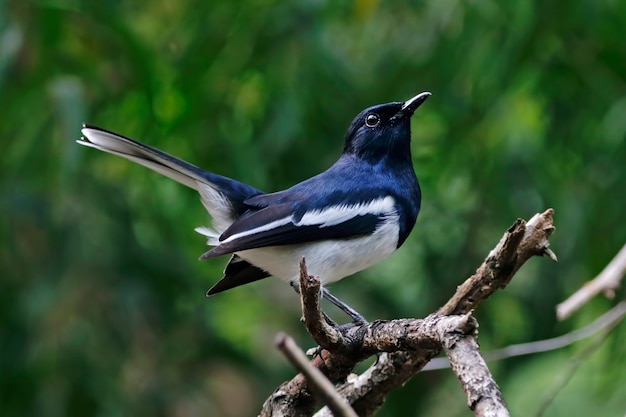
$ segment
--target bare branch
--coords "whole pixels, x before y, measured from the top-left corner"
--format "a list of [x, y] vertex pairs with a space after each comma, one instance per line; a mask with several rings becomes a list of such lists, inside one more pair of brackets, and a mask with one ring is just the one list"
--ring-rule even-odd
[[[553, 225], [553, 209], [549, 209], [544, 212], [536, 215], [527, 223], [519, 218], [507, 231], [473, 276], [457, 288], [455, 295], [437, 313], [442, 315], [461, 314], [469, 312], [498, 289], [506, 286], [518, 269], [531, 257], [545, 255], [549, 246], [548, 239], [555, 229]], [[425, 349], [415, 352], [399, 352], [386, 355], [384, 360], [379, 360], [372, 368], [340, 389], [340, 392], [348, 398], [356, 412], [361, 416], [371, 416], [382, 404], [388, 393], [404, 384], [433, 358], [439, 354], [440, 349]], [[363, 379], [370, 375], [376, 375], [368, 382]]]
[[341, 333], [328, 323], [321, 309], [320, 298], [321, 290], [321, 284], [318, 278], [313, 276], [309, 276], [307, 271], [305, 258], [300, 261], [300, 286], [301, 302], [304, 322], [309, 332], [317, 343], [324, 348], [333, 351], [338, 351], [346, 344]]
[[[458, 349], [465, 344], [465, 337], [473, 340], [476, 333], [477, 323], [470, 313], [459, 316], [443, 316], [431, 315], [422, 320], [415, 320], [415, 333], [406, 334], [397, 322], [408, 322], [412, 320], [396, 320], [389, 322], [381, 322], [373, 326], [381, 329], [389, 325], [393, 328], [397, 326], [398, 332], [380, 330], [386, 341], [381, 345], [394, 349], [401, 347], [402, 351], [419, 349], [420, 345], [430, 343], [431, 346], [439, 348], [443, 345], [447, 346], [458, 364], [462, 373], [458, 375], [461, 381], [470, 381], [467, 376], [475, 374], [466, 370], [485, 363], [481, 359], [477, 362], [476, 357], [480, 358], [475, 341], [472, 348], [477, 350], [470, 355], [466, 349]], [[388, 354], [384, 353], [378, 357], [378, 363], [384, 364], [380, 367], [371, 367], [362, 375], [349, 383], [354, 385], [356, 390], [360, 388], [369, 389], [368, 384], [387, 374], [387, 365], [391, 365]], [[477, 398], [488, 393], [481, 386], [468, 392], [468, 402], [473, 402], [472, 409], [476, 408], [480, 402]], [[332, 415], [329, 409], [324, 408], [314, 415], [320, 417], [328, 417]], [[489, 410], [490, 404], [485, 402], [480, 404], [479, 410]], [[483, 379], [489, 377], [489, 371], [487, 370], [480, 374]], [[361, 387], [358, 382], [360, 380], [365, 381], [366, 385]], [[492, 386], [497, 390], [497, 386], [491, 378], [492, 384], [486, 384]]]
[[[558, 337], [534, 342], [512, 345], [499, 349], [484, 353], [483, 355], [486, 361], [492, 361], [555, 350], [567, 346], [584, 339], [588, 338], [609, 327], [613, 327], [626, 317], [626, 301], [620, 303], [585, 327], [567, 333]], [[450, 364], [448, 358], [441, 357], [432, 359], [422, 370], [426, 371], [450, 368]]]
[[604, 269], [601, 273], [592, 280], [584, 284], [584, 286], [566, 300], [557, 306], [557, 316], [559, 320], [564, 320], [598, 294], [602, 292], [609, 298], [613, 298], [616, 290], [619, 288], [620, 282], [626, 272], [626, 243], [618, 253]]
[[[318, 368], [334, 384], [342, 384], [338, 389], [339, 393], [346, 398], [359, 416], [371, 416], [379, 409], [389, 392], [403, 385], [429, 361], [441, 352], [443, 342], [439, 334], [430, 335], [429, 329], [436, 328], [458, 318], [441, 316], [465, 315], [497, 290], [506, 286], [518, 269], [532, 256], [547, 255], [554, 259], [554, 255], [549, 249], [548, 238], [554, 230], [552, 223], [553, 209], [548, 209], [543, 213], [535, 215], [528, 223], [519, 219], [505, 234], [473, 276], [458, 288], [453, 298], [435, 314], [423, 320], [405, 320], [379, 321], [360, 326], [334, 328], [328, 323], [319, 309], [319, 282], [301, 270], [301, 296], [306, 325], [316, 341], [324, 348], [311, 360], [311, 365]], [[296, 416], [311, 415], [316, 404], [309, 392], [306, 379], [299, 375], [277, 388], [264, 405], [260, 416], [283, 415]], [[476, 413], [483, 415], [493, 415], [505, 404], [496, 399], [495, 403], [476, 401], [471, 396], [470, 401]], [[358, 377], [347, 379], [355, 365], [372, 354], [381, 352], [392, 352], [380, 354], [376, 363]]]
[[341, 397], [335, 389], [334, 385], [322, 374], [320, 370], [312, 366], [304, 353], [288, 335], [282, 333], [277, 336], [277, 346], [294, 366], [297, 369], [304, 375], [308, 382], [310, 387], [315, 391], [336, 417], [358, 417], [345, 398]]
[[549, 243], [548, 239], [555, 229], [553, 225], [553, 209], [548, 209], [543, 213], [534, 215], [527, 223], [520, 218], [510, 227], [474, 274], [458, 287], [453, 297], [437, 312], [442, 315], [461, 314], [466, 313], [493, 294], [497, 289], [506, 287], [519, 268], [532, 256], [540, 256], [547, 254], [553, 260], [556, 256], [549, 248]]
[[485, 417], [506, 417], [510, 415], [503, 398], [502, 394], [479, 351], [479, 347], [474, 334], [465, 335], [457, 333], [449, 333], [442, 336], [443, 347], [450, 361], [452, 369], [457, 376], [466, 394], [469, 408], [474, 411], [476, 416]]

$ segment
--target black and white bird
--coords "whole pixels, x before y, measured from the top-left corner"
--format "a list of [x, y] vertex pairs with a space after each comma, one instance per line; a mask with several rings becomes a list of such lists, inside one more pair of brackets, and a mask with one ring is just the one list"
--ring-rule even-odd
[[411, 140], [411, 115], [431, 94], [425, 91], [404, 102], [394, 102], [371, 107], [358, 114], [347, 130], [342, 156], [329, 169], [284, 191], [265, 193], [247, 184], [204, 170], [164, 152], [118, 134], [93, 126], [85, 125], [78, 143], [120, 156], [147, 167], [199, 192], [202, 202], [213, 221], [212, 228], [200, 227], [195, 230], [208, 238], [208, 245], [214, 247], [201, 256], [201, 260], [232, 254], [222, 279], [207, 292], [211, 295], [271, 276], [279, 278], [297, 287], [300, 260], [305, 257], [309, 273], [320, 277], [323, 296], [344, 310], [356, 321], [365, 321], [360, 315], [329, 293], [324, 286], [369, 267], [387, 258], [401, 246], [415, 225], [421, 202], [421, 191], [412, 163], [410, 144]]

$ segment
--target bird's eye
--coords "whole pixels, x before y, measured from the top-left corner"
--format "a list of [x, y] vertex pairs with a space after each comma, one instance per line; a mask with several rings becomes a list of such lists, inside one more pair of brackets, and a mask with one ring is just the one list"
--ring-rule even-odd
[[378, 125], [380, 121], [380, 117], [376, 114], [372, 114], [374, 113], [367, 115], [365, 122], [368, 127], [374, 127]]

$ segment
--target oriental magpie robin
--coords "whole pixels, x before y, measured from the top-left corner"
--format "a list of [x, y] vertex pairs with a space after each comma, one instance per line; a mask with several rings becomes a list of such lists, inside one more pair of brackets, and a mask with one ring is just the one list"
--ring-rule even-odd
[[[200, 227], [195, 230], [208, 238], [208, 245], [214, 247], [201, 256], [201, 260], [231, 254], [222, 279], [206, 293], [211, 295], [273, 275], [296, 286], [299, 278], [299, 261], [305, 257], [309, 273], [318, 276], [323, 284], [328, 284], [369, 267], [385, 259], [401, 246], [413, 228], [420, 208], [421, 191], [413, 168], [410, 147], [410, 120], [413, 113], [431, 94], [425, 91], [404, 102], [395, 102], [370, 107], [357, 115], [346, 132], [343, 152], [338, 161], [327, 170], [284, 191], [265, 193], [244, 183], [206, 171], [162, 151], [101, 128], [85, 125], [78, 143], [120, 156], [145, 166], [199, 192], [203, 204], [213, 220], [212, 228]], [[355, 321], [365, 322], [361, 316], [323, 288], [323, 296], [349, 314]]]

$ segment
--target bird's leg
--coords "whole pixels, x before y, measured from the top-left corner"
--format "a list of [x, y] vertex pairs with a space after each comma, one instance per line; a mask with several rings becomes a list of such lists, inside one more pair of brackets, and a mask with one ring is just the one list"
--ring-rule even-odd
[[[321, 289], [321, 293], [322, 297], [326, 299], [348, 315], [353, 321], [357, 325], [363, 325], [368, 323], [366, 319], [362, 315], [332, 294], [326, 288], [322, 286]], [[337, 325], [326, 313], [322, 312], [326, 321], [331, 325], [337, 328]], [[295, 291], [300, 295], [300, 290], [299, 285], [293, 281], [289, 283]]]
[[324, 298], [333, 304], [348, 315], [353, 321], [357, 325], [363, 325], [368, 323], [366, 319], [362, 315], [339, 299], [329, 292], [325, 287], [321, 287], [322, 294], [323, 298]]
[[[352, 318], [353, 323], [339, 325], [324, 312], [322, 310], [322, 314], [326, 322], [337, 330], [342, 331], [350, 327], [364, 325], [368, 323], [364, 317], [355, 310], [330, 293], [326, 288], [322, 286], [321, 291], [322, 297], [328, 300]], [[318, 346], [315, 348], [307, 350], [307, 355], [314, 357], [322, 353], [322, 346]], [[291, 281], [290, 284], [296, 293], [300, 294], [300, 288], [297, 282]]]

